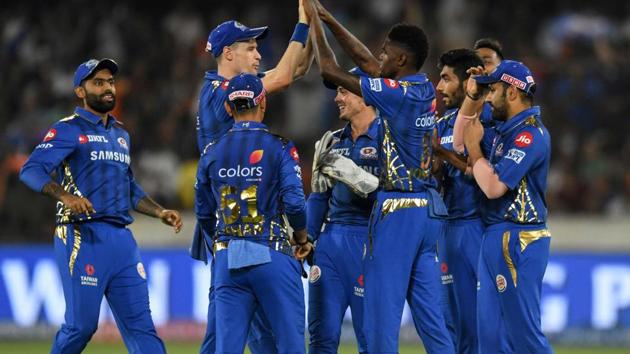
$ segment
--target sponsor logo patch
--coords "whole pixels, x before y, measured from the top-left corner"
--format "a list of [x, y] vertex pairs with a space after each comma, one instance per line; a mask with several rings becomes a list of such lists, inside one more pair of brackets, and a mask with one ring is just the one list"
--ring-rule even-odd
[[86, 274], [90, 276], [94, 275], [95, 271], [95, 269], [93, 265], [91, 264], [86, 264], [85, 269]]
[[440, 142], [441, 145], [450, 144], [454, 143], [453, 142], [453, 137], [454, 136], [451, 135], [447, 136], [441, 137]]
[[527, 85], [526, 83], [508, 74], [504, 73], [501, 77], [500, 80], [516, 87], [524, 91]]
[[399, 87], [399, 85], [398, 81], [390, 79], [383, 79], [384, 83], [389, 87], [394, 89], [398, 87]]
[[80, 144], [84, 144], [88, 142], [88, 140], [87, 136], [86, 136], [82, 134], [80, 136], [79, 134], [78, 140]]
[[140, 262], [138, 262], [137, 265], [137, 271], [141, 278], [146, 279], [146, 273], [143, 264]]
[[502, 274], [498, 274], [496, 277], [496, 281], [497, 289], [501, 293], [505, 291], [507, 287], [507, 283], [506, 279]]
[[314, 283], [318, 281], [320, 279], [321, 275], [321, 270], [317, 265], [313, 265], [310, 269], [309, 280], [310, 283]]
[[53, 147], [53, 144], [49, 143], [41, 143], [36, 146], [36, 149], [47, 149]]
[[299, 155], [296, 147], [292, 147], [290, 151], [290, 154], [293, 159], [297, 162], [299, 163]]
[[518, 164], [520, 164], [520, 163], [526, 155], [524, 151], [516, 149], [510, 149], [505, 157], [506, 158], [514, 161]]
[[360, 149], [360, 157], [364, 159], [377, 159], [377, 149], [374, 147], [364, 147]]
[[46, 133], [46, 134], [43, 140], [43, 142], [47, 142], [53, 139], [56, 135], [57, 134], [56, 129], [52, 128]]
[[533, 137], [531, 133], [529, 132], [522, 132], [516, 137], [515, 141], [515, 145], [519, 147], [526, 147], [530, 145], [533, 141]]
[[381, 79], [375, 79], [369, 78], [370, 87], [370, 91], [371, 90], [375, 92], [381, 92], [382, 90]]
[[251, 153], [249, 157], [249, 163], [251, 164], [255, 164], [261, 161], [262, 158], [264, 153], [264, 150], [260, 149], [261, 150], [256, 150]]
[[453, 278], [452, 274], [449, 274], [449, 270], [448, 265], [445, 261], [440, 264], [440, 270], [442, 274], [441, 277], [442, 285], [446, 285], [454, 283], [453, 282]]
[[238, 90], [231, 93], [230, 93], [228, 97], [230, 101], [232, 101], [238, 98], [253, 98], [254, 96], [254, 92], [249, 90]]

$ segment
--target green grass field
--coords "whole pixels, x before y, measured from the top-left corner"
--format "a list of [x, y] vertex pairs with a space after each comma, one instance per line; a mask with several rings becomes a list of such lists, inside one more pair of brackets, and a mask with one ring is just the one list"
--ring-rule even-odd
[[[47, 342], [42, 342], [7, 341], [0, 343], [0, 353], [9, 354], [37, 354], [49, 352], [51, 345]], [[630, 352], [630, 348], [603, 348], [599, 347], [589, 348], [580, 348], [554, 347], [555, 354], [626, 354]], [[122, 343], [107, 343], [95, 342], [89, 344], [84, 353], [87, 354], [99, 354], [128, 353]], [[167, 344], [167, 352], [173, 354], [189, 354], [198, 353], [199, 343], [183, 343], [171, 342]], [[414, 354], [425, 353], [421, 346], [407, 345], [400, 347], [400, 354]], [[338, 352], [341, 354], [349, 354], [356, 353], [356, 347], [352, 345], [343, 345]]]

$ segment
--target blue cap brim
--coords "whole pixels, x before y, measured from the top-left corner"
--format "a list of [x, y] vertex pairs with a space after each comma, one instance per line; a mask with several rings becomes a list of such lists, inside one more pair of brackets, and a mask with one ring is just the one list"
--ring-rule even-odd
[[494, 83], [500, 81], [500, 79], [495, 77], [491, 75], [484, 75], [480, 76], [474, 77], [475, 81], [480, 84], [489, 84]]
[[268, 26], [263, 26], [265, 27], [250, 28], [242, 33], [236, 40], [237, 41], [241, 41], [251, 39], [263, 40], [267, 35], [268, 33]]

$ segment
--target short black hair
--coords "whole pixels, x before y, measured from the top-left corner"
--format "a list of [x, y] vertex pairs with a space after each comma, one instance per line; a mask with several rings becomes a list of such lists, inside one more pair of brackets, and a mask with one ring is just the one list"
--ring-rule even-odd
[[419, 70], [423, 65], [428, 55], [429, 47], [428, 39], [424, 31], [420, 27], [404, 23], [398, 23], [391, 28], [387, 36], [390, 40], [403, 48], [411, 54], [415, 60], [414, 64], [416, 69]]
[[491, 38], [482, 38], [478, 40], [474, 43], [473, 49], [476, 50], [482, 48], [487, 48], [492, 50], [496, 52], [498, 57], [502, 60], [504, 59], [503, 53], [503, 49], [501, 44], [497, 39]]
[[472, 50], [465, 48], [458, 48], [460, 49], [455, 49], [444, 52], [439, 58], [438, 68], [441, 70], [444, 66], [452, 67], [455, 74], [461, 82], [469, 78], [470, 74], [465, 71], [472, 67], [483, 66], [483, 62], [479, 56]]

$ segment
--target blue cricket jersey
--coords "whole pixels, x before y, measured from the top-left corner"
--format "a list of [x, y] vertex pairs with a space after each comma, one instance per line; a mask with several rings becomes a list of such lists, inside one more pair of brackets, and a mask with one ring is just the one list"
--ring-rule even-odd
[[228, 114], [224, 106], [226, 99], [226, 90], [230, 81], [218, 75], [216, 71], [207, 71], [204, 77], [204, 82], [200, 92], [198, 114], [196, 122], [197, 140], [199, 151], [203, 153], [204, 148], [211, 142], [216, 140], [230, 130], [235, 120]]
[[[307, 219], [307, 228], [310, 235], [317, 239], [323, 222], [350, 225], [367, 226], [374, 200], [374, 193], [370, 194], [367, 198], [363, 198], [354, 193], [346, 184], [337, 181], [330, 191], [323, 193], [311, 193], [308, 198], [307, 207], [308, 214]], [[349, 122], [343, 129], [336, 131], [333, 135], [340, 140], [332, 146], [331, 153], [340, 154], [354, 161], [357, 165], [375, 176], [379, 176], [380, 170], [378, 158], [379, 146], [378, 136], [381, 122], [377, 116], [370, 125], [367, 132], [357, 137], [356, 141], [352, 141], [351, 126]]]
[[215, 142], [208, 145], [199, 163], [195, 188], [195, 213], [208, 234], [217, 236], [218, 240], [227, 240], [235, 238], [246, 238], [252, 241], [264, 242], [271, 239], [288, 238], [287, 226], [282, 215], [286, 215], [291, 227], [296, 230], [304, 229], [306, 225], [305, 204], [298, 153], [293, 143], [281, 137], [270, 133], [264, 124], [256, 122], [236, 122], [229, 131]]
[[57, 203], [56, 223], [63, 224], [98, 219], [123, 225], [131, 224], [133, 220], [129, 213], [146, 194], [135, 181], [130, 165], [130, 135], [122, 128], [122, 124], [110, 115], [105, 127], [100, 117], [82, 108], [76, 107], [74, 114], [53, 124], [41, 143], [36, 147], [20, 172], [20, 180], [39, 193], [45, 185], [51, 181], [51, 173], [56, 171], [55, 180], [69, 193], [87, 198], [93, 205], [96, 213], [88, 214], [72, 214], [61, 202]]
[[[442, 182], [443, 198], [448, 210], [448, 219], [470, 219], [480, 217], [479, 207], [483, 196], [483, 192], [479, 188], [473, 176], [467, 176], [462, 172], [451, 164], [443, 160], [443, 166], [444, 174]], [[454, 151], [453, 144], [453, 129], [459, 108], [454, 108], [446, 112], [436, 123], [436, 127], [438, 134], [439, 143], [445, 150]], [[481, 144], [484, 155], [488, 156], [492, 146], [492, 142], [495, 136], [491, 108], [489, 104], [484, 104], [480, 119], [484, 127], [484, 135]]]
[[490, 200], [485, 198], [482, 207], [482, 216], [486, 224], [493, 224], [508, 221], [519, 224], [538, 224], [546, 222], [547, 212], [545, 196], [551, 151], [550, 136], [540, 118], [540, 109], [537, 105], [521, 112], [499, 126], [497, 130], [489, 160], [499, 178], [509, 189], [502, 197]]
[[[204, 77], [204, 82], [200, 94], [198, 106], [198, 114], [196, 122], [197, 138], [198, 147], [200, 154], [203, 153], [205, 147], [210, 143], [218, 139], [233, 127], [234, 121], [233, 117], [228, 114], [224, 106], [226, 99], [226, 91], [228, 86], [229, 80], [222, 77], [215, 71], [207, 71]], [[257, 77], [264, 77], [265, 73], [258, 73]]]
[[436, 101], [434, 87], [425, 74], [415, 74], [404, 77], [399, 80], [361, 77], [360, 80], [362, 93], [365, 103], [378, 109], [382, 122], [382, 141], [380, 149], [381, 173], [382, 188], [387, 191], [418, 192], [423, 191], [428, 187], [435, 187], [435, 181], [430, 174], [432, 149], [431, 140], [435, 123], [435, 115]]

